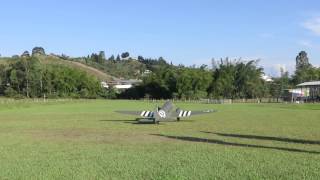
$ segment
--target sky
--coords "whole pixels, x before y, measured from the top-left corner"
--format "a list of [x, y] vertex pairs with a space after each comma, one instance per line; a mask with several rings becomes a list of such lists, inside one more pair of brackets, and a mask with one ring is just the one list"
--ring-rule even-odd
[[226, 57], [233, 58], [242, 58], [243, 60], [260, 59], [260, 65], [264, 67], [266, 74], [277, 75], [280, 67], [286, 67], [291, 73], [294, 69], [296, 56], [302, 50], [307, 52], [311, 63], [316, 66], [320, 65], [320, 1], [316, 0], [238, 0], [141, 0], [45, 0], [2, 0], [0, 6], [0, 55], [5, 56], [20, 54], [26, 50], [31, 51], [34, 46], [43, 46], [47, 53], [64, 54], [71, 56], [84, 56], [101, 50], [105, 51], [107, 56], [128, 51], [134, 57], [141, 55], [145, 57], [163, 57], [170, 62], [177, 64], [193, 65], [210, 64], [212, 58], [218, 59]]

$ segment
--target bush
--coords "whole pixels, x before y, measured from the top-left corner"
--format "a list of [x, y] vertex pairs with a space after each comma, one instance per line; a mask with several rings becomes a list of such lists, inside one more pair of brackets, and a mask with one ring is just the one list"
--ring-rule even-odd
[[5, 96], [8, 97], [14, 97], [19, 94], [18, 93], [18, 92], [11, 87], [10, 87], [6, 88], [6, 90], [4, 92]]

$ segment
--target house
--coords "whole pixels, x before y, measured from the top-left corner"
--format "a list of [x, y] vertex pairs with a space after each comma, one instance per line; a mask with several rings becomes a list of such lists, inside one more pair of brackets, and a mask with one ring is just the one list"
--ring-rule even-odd
[[320, 81], [313, 81], [309, 82], [305, 82], [297, 85], [297, 86], [301, 91], [306, 92], [308, 92], [304, 94], [304, 101], [307, 102], [319, 102], [320, 100]]
[[296, 102], [320, 102], [320, 81], [314, 81], [310, 82], [305, 82], [297, 85], [295, 89], [288, 89], [284, 91], [284, 97], [283, 97], [285, 101]]
[[309, 91], [305, 89], [301, 89], [297, 88], [295, 89], [288, 89], [284, 90], [283, 96], [283, 100], [289, 102], [298, 102], [302, 101], [302, 103], [307, 95], [308, 97]]
[[262, 79], [267, 82], [273, 82], [273, 79], [269, 76], [265, 75], [261, 75], [261, 79]]
[[105, 82], [101, 82], [101, 87], [106, 88], [108, 89], [109, 87], [109, 85]]
[[142, 80], [131, 79], [129, 80], [115, 79], [117, 80], [106, 82], [101, 82], [101, 86], [108, 89], [111, 87], [117, 90], [124, 90], [129, 89], [137, 85], [142, 83]]

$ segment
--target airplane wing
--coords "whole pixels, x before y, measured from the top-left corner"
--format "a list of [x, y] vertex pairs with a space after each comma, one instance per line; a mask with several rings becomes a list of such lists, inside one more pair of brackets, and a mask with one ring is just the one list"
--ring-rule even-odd
[[154, 116], [154, 112], [152, 111], [116, 111], [116, 112], [121, 114], [132, 115], [144, 117], [148, 117], [150, 118]]
[[178, 113], [178, 117], [189, 117], [194, 115], [198, 115], [210, 113], [217, 112], [213, 110], [194, 111], [190, 111], [180, 110], [176, 113]]
[[198, 115], [212, 113], [216, 112], [216, 110], [203, 110], [201, 111], [192, 111], [192, 115]]

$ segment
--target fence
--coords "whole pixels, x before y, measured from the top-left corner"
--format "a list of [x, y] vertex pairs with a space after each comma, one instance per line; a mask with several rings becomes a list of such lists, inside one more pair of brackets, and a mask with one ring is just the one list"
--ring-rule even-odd
[[[173, 102], [177, 102], [192, 103], [197, 103], [216, 104], [224, 104], [243, 103], [282, 103], [284, 102], [283, 99], [277, 98], [262, 98], [258, 99], [204, 99], [196, 100], [188, 99], [184, 100], [176, 99], [167, 99]], [[154, 102], [152, 103], [162, 102], [166, 100], [150, 99], [143, 99], [143, 101]]]

